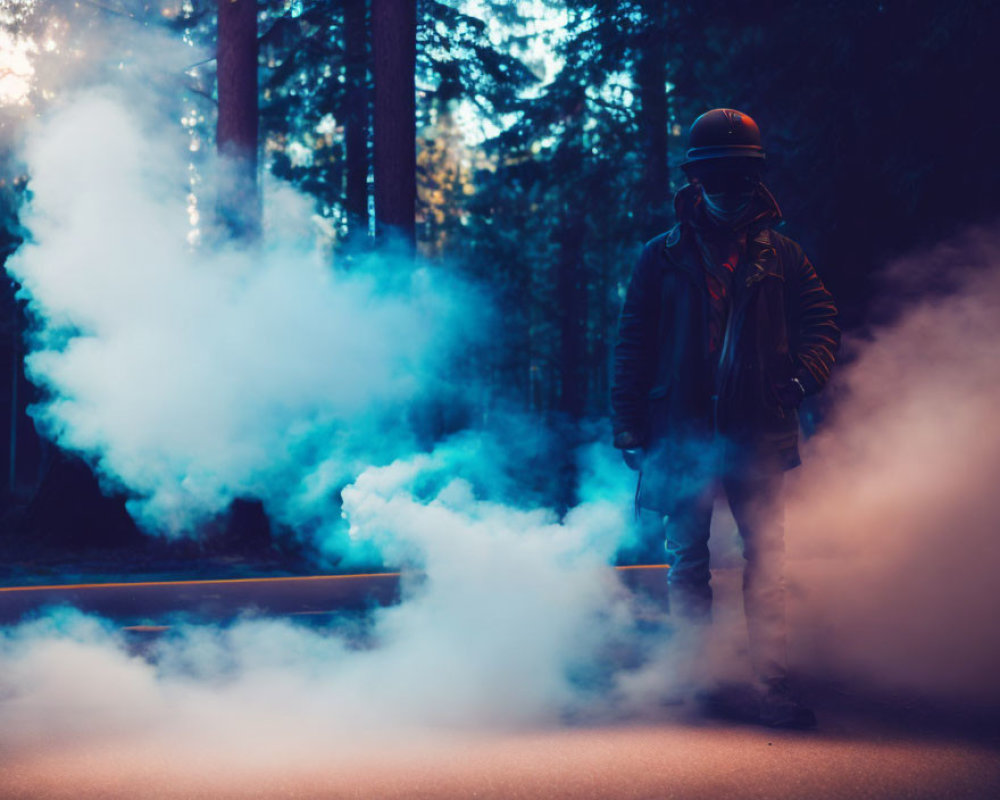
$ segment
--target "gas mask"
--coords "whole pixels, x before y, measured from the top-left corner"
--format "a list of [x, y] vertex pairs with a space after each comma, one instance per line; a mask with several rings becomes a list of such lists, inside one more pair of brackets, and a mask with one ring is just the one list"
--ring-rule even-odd
[[749, 206], [758, 185], [758, 179], [756, 175], [740, 172], [721, 171], [707, 173], [698, 177], [708, 212], [719, 221], [729, 223], [738, 219]]

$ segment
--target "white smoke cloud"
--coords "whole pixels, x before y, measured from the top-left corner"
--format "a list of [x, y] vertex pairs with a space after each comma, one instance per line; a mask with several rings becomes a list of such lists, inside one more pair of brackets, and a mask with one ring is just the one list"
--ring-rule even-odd
[[393, 458], [413, 447], [411, 434], [398, 415], [444, 368], [472, 296], [443, 271], [373, 258], [367, 267], [345, 272], [326, 265], [309, 232], [310, 203], [287, 187], [268, 187], [264, 240], [258, 251], [228, 247], [192, 249], [187, 243], [185, 155], [172, 136], [162, 137], [142, 124], [109, 91], [98, 91], [80, 97], [51, 117], [35, 134], [27, 154], [33, 198], [23, 220], [33, 238], [8, 262], [39, 324], [27, 365], [32, 380], [50, 390], [51, 399], [34, 410], [37, 422], [62, 445], [97, 458], [101, 473], [137, 495], [129, 509], [146, 528], [174, 533], [188, 529], [241, 494], [260, 496], [281, 521], [294, 521], [370, 463]]
[[353, 537], [374, 538], [407, 568], [404, 603], [373, 612], [363, 629], [342, 620], [330, 628], [309, 628], [282, 620], [245, 618], [225, 627], [179, 624], [142, 656], [130, 652], [124, 637], [112, 625], [71, 610], [56, 611], [0, 633], [0, 748], [19, 757], [71, 750], [85, 740], [89, 749], [143, 748], [181, 765], [213, 752], [212, 776], [231, 768], [276, 770], [321, 760], [327, 752], [400, 745], [410, 737], [449, 736], [448, 731], [497, 730], [551, 724], [601, 704], [602, 675], [594, 666], [631, 623], [626, 595], [609, 566], [625, 521], [619, 500], [593, 500], [574, 508], [560, 524], [548, 509], [521, 510], [477, 498], [473, 485], [455, 474], [469, 452], [461, 438], [426, 453], [365, 471], [343, 494]]
[[[110, 623], [66, 610], [4, 630], [0, 636], [0, 751], [27, 759], [76, 752], [89, 762], [74, 774], [113, 775], [124, 754], [188, 767], [225, 785], [232, 769], [271, 776], [350, 756], [374, 741], [412, 748], [411, 734], [543, 724], [614, 709], [645, 714], [671, 687], [683, 648], [655, 647], [634, 670], [620, 670], [621, 651], [634, 646], [632, 610], [608, 564], [628, 533], [632, 478], [606, 443], [581, 452], [581, 503], [560, 522], [525, 486], [527, 460], [548, 444], [533, 422], [511, 417], [500, 434], [466, 432], [419, 453], [405, 408], [445, 375], [450, 352], [476, 333], [484, 302], [441, 272], [376, 260], [349, 273], [330, 269], [312, 247], [309, 204], [286, 187], [267, 187], [265, 244], [257, 251], [187, 246], [185, 141], [116, 90], [82, 94], [37, 129], [28, 152], [34, 197], [24, 219], [34, 238], [10, 262], [40, 323], [29, 369], [52, 393], [36, 418], [60, 443], [96, 458], [104, 477], [136, 495], [130, 509], [148, 528], [179, 533], [244, 493], [261, 496], [278, 520], [314, 526], [338, 548], [375, 549], [406, 570], [404, 603], [323, 629], [252, 617], [224, 627], [179, 624], [140, 656]], [[996, 699], [997, 635], [991, 621], [990, 581], [999, 567], [993, 482], [1000, 460], [992, 408], [997, 395], [998, 238], [982, 231], [948, 247], [946, 261], [984, 259], [949, 296], [917, 305], [865, 343], [832, 389], [843, 394], [832, 421], [807, 449], [788, 514], [795, 665], [808, 672]], [[732, 669], [739, 650], [730, 639], [705, 653], [704, 674]]]
[[[179, 623], [141, 657], [109, 622], [62, 609], [4, 631], [0, 645], [0, 748], [29, 754], [71, 748], [84, 739], [99, 747], [143, 746], [186, 764], [213, 750], [225, 764], [277, 766], [298, 752], [313, 759], [368, 732], [382, 739], [413, 730], [540, 725], [592, 706], [596, 687], [607, 681], [601, 655], [630, 625], [627, 599], [610, 565], [625, 530], [629, 475], [607, 443], [580, 453], [582, 502], [561, 520], [524, 483], [524, 470], [552, 451], [551, 435], [531, 419], [494, 410], [492, 431], [463, 432], [422, 453], [406, 412], [442, 385], [461, 396], [449, 372], [452, 355], [490, 331], [487, 299], [446, 271], [376, 256], [345, 271], [330, 267], [313, 245], [310, 202], [287, 187], [266, 183], [263, 243], [255, 250], [219, 243], [189, 246], [188, 157], [181, 128], [162, 118], [132, 84], [78, 93], [36, 127], [26, 153], [33, 198], [22, 219], [32, 238], [8, 263], [36, 320], [28, 363], [31, 377], [50, 394], [34, 411], [37, 423], [61, 445], [87, 454], [108, 483], [131, 492], [130, 512], [150, 531], [183, 533], [243, 494], [261, 497], [277, 520], [309, 529], [339, 551], [377, 553], [404, 569], [404, 602], [359, 620], [339, 620], [329, 629], [251, 617], [223, 627]], [[211, 205], [214, 167], [202, 160], [204, 207]]]

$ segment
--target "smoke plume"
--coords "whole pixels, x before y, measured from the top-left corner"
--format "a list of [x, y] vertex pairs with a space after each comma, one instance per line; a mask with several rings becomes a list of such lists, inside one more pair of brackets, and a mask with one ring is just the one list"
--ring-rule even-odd
[[[539, 725], [587, 710], [606, 681], [601, 654], [631, 626], [626, 598], [609, 565], [626, 530], [629, 475], [606, 440], [573, 455], [581, 469], [580, 504], [561, 519], [524, 482], [524, 468], [553, 447], [550, 432], [524, 416], [494, 412], [490, 430], [460, 432], [426, 450], [410, 411], [437, 392], [463, 398], [454, 358], [491, 331], [488, 298], [441, 266], [418, 266], [381, 254], [333, 269], [317, 246], [310, 202], [285, 185], [265, 183], [263, 241], [254, 249], [209, 237], [192, 244], [189, 152], [182, 132], [145, 102], [132, 102], [133, 86], [76, 92], [38, 126], [26, 151], [33, 195], [22, 219], [32, 237], [9, 262], [34, 320], [27, 369], [47, 397], [32, 412], [46, 435], [91, 459], [108, 487], [130, 492], [129, 509], [147, 531], [175, 535], [188, 532], [240, 495], [260, 496], [274, 518], [316, 536], [328, 552], [341, 556], [376, 554], [404, 570], [403, 602], [359, 620], [337, 619], [328, 627], [249, 617], [222, 627], [174, 621], [171, 631], [140, 655], [111, 623], [62, 608], [6, 630], [0, 645], [0, 747], [19, 752], [71, 747], [85, 736], [98, 746], [140, 742], [186, 762], [225, 740], [229, 760], [244, 767], [346, 747], [367, 731], [383, 739], [411, 729]], [[224, 171], [202, 158], [202, 213]]]
[[475, 342], [476, 330], [463, 319], [471, 307], [485, 308], [447, 272], [375, 258], [356, 270], [330, 269], [318, 247], [309, 202], [286, 186], [267, 185], [264, 242], [252, 249], [225, 242], [215, 247], [189, 245], [186, 149], [135, 117], [111, 91], [95, 91], [80, 96], [50, 117], [33, 136], [27, 154], [33, 198], [23, 217], [32, 237], [9, 262], [37, 323], [27, 366], [32, 381], [48, 390], [48, 399], [32, 410], [39, 427], [62, 446], [90, 456], [108, 483], [135, 495], [128, 508], [147, 531], [185, 532], [238, 496], [259, 496], [278, 520], [300, 524], [328, 513], [329, 497], [371, 463], [386, 463], [416, 447], [403, 411], [437, 380], [444, 380], [459, 329], [466, 332], [461, 343]]
[[792, 580], [799, 593], [792, 600], [799, 659], [814, 674], [970, 703], [1000, 704], [1000, 632], [995, 623], [995, 582], [1000, 570], [1000, 503], [995, 487], [1000, 468], [1000, 427], [996, 410], [1000, 394], [1000, 314], [1000, 233], [994, 228], [973, 229], [927, 253], [899, 259], [885, 271], [883, 306], [894, 320], [847, 341], [853, 362], [836, 377], [833, 415], [807, 446], [788, 514]]
[[[402, 266], [380, 257], [349, 271], [331, 269], [315, 247], [309, 202], [285, 186], [265, 186], [265, 234], [258, 249], [190, 244], [189, 173], [183, 137], [118, 88], [88, 91], [68, 100], [33, 133], [27, 154], [33, 198], [23, 218], [32, 238], [9, 262], [36, 322], [28, 364], [31, 377], [49, 393], [34, 415], [47, 435], [93, 460], [107, 484], [131, 492], [130, 511], [147, 529], [178, 535], [243, 495], [261, 496], [274, 518], [312, 532], [331, 553], [378, 552], [405, 571], [403, 602], [367, 618], [314, 627], [249, 616], [224, 627], [179, 623], [141, 655], [111, 623], [68, 610], [52, 611], [0, 633], [0, 751], [19, 756], [80, 751], [104, 765], [126, 753], [197, 767], [224, 781], [231, 767], [281, 774], [336, 756], [347, 761], [360, 741], [409, 745], [412, 731], [539, 726], [615, 707], [639, 714], [663, 697], [677, 651], [654, 653], [644, 669], [622, 670], [618, 651], [635, 639], [632, 610], [609, 564], [627, 534], [631, 476], [604, 440], [575, 455], [582, 469], [581, 502], [560, 520], [526, 485], [526, 464], [548, 436], [536, 423], [511, 416], [500, 433], [463, 431], [426, 451], [405, 412], [448, 381], [454, 354], [482, 333], [483, 295], [438, 268]], [[1000, 639], [993, 621], [992, 582], [1000, 564], [995, 483], [1000, 454], [994, 410], [1000, 379], [994, 344], [1000, 334], [1000, 236], [982, 229], [891, 269], [893, 293], [905, 276], [909, 303], [892, 322], [849, 342], [854, 358], [835, 375], [833, 416], [805, 449], [805, 464], [793, 478], [788, 528], [794, 666], [803, 673], [971, 699], [1000, 700], [996, 679]], [[916, 277], [948, 268], [957, 278], [924, 301]], [[733, 648], [712, 657], [723, 670]]]
[[80, 736], [186, 738], [193, 751], [232, 736], [261, 741], [282, 755], [317, 737], [327, 746], [369, 733], [380, 736], [423, 727], [468, 728], [549, 724], [585, 706], [595, 686], [585, 675], [606, 640], [627, 624], [627, 608], [615, 576], [608, 568], [624, 521], [620, 504], [598, 500], [579, 506], [560, 524], [547, 509], [526, 511], [476, 499], [470, 482], [455, 476], [466, 451], [462, 442], [365, 471], [343, 494], [352, 536], [377, 539], [394, 561], [408, 566], [404, 603], [375, 611], [362, 631], [343, 621], [327, 630], [266, 618], [245, 618], [225, 627], [179, 623], [143, 657], [130, 653], [122, 633], [107, 623], [66, 609], [7, 630], [0, 641], [1, 746], [14, 750], [51, 742], [72, 743]]

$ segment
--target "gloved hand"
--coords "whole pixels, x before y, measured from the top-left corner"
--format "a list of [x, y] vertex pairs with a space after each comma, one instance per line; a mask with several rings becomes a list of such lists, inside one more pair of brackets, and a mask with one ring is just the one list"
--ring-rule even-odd
[[641, 442], [635, 434], [628, 430], [619, 432], [614, 436], [613, 447], [623, 450], [641, 448]]
[[634, 449], [626, 449], [622, 451], [624, 460], [628, 467], [633, 470], [638, 471], [641, 469], [644, 456], [644, 451], [639, 448]]
[[782, 409], [787, 411], [796, 409], [800, 406], [805, 394], [805, 389], [798, 379], [793, 378], [775, 387], [775, 391]]
[[614, 442], [614, 446], [622, 450], [624, 459], [629, 468], [638, 471], [641, 467], [642, 460], [644, 454], [638, 437], [630, 431], [622, 431], [615, 436]]

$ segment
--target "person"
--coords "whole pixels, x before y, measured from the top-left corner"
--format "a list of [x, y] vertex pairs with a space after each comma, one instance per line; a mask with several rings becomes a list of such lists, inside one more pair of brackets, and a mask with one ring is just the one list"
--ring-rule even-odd
[[830, 375], [840, 342], [835, 303], [799, 244], [775, 230], [783, 219], [778, 204], [762, 180], [765, 157], [759, 127], [749, 115], [722, 107], [698, 116], [690, 130], [686, 161], [681, 166], [689, 182], [674, 195], [675, 226], [645, 244], [627, 288], [614, 351], [614, 377], [611, 395], [614, 442], [631, 468], [639, 470], [636, 503], [664, 519], [668, 569], [667, 594], [672, 615], [698, 628], [711, 620], [712, 597], [708, 541], [714, 499], [720, 485], [725, 492], [744, 545], [743, 591], [750, 659], [759, 686], [755, 692], [758, 720], [772, 726], [812, 727], [816, 718], [792, 693], [788, 675], [785, 621], [783, 494], [784, 472], [800, 464], [798, 409], [803, 399], [822, 390]]

